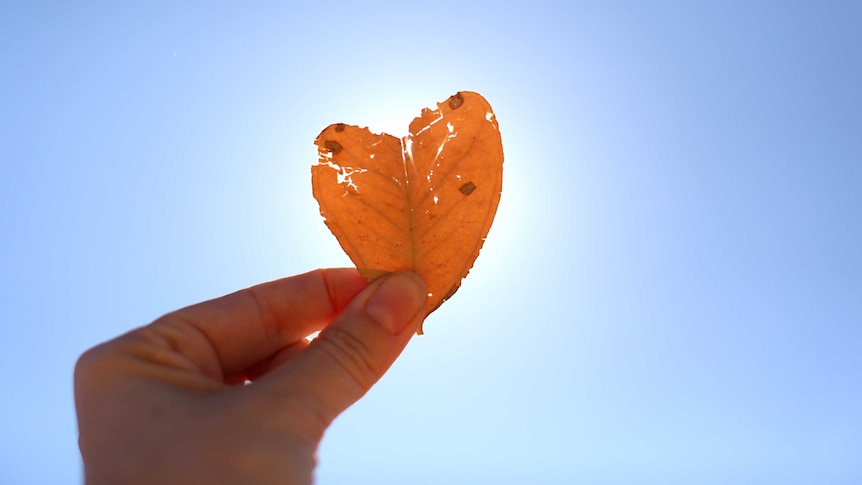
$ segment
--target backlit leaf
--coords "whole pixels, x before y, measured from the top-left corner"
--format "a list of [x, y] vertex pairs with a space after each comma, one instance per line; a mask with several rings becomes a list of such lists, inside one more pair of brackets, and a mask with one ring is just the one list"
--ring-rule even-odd
[[409, 135], [402, 139], [386, 134], [373, 134], [367, 129], [341, 123], [330, 125], [315, 140], [318, 150], [318, 163], [312, 167], [312, 187], [326, 224], [364, 277], [370, 281], [389, 272], [412, 270], [424, 279], [429, 293], [427, 308], [429, 314], [455, 293], [477, 257], [494, 218], [501, 194], [503, 154], [498, 125], [488, 102], [476, 92], [459, 92], [438, 105], [436, 110], [426, 109], [409, 126]]

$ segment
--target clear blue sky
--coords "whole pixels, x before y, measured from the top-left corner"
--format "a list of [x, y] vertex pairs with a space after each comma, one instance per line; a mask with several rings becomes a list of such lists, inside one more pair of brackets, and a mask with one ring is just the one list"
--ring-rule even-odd
[[496, 110], [506, 154], [503, 197], [485, 247], [458, 294], [430, 317], [425, 329], [376, 388], [332, 425], [320, 450], [320, 484], [558, 484], [861, 483], [862, 474], [862, 2], [397, 2], [27, 2], [11, 0], [0, 7], [0, 336], [4, 388], [0, 402], [0, 484], [80, 483], [71, 380], [73, 364], [83, 350], [179, 307], [254, 284], [320, 267], [351, 264], [321, 220], [309, 186], [315, 136], [331, 122], [344, 122], [401, 135], [418, 111], [462, 89], [481, 92]]

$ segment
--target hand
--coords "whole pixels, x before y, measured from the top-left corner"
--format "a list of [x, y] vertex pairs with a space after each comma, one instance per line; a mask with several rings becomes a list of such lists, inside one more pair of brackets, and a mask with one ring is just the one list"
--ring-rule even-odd
[[[426, 291], [422, 280], [413, 273], [397, 273], [367, 284], [354, 269], [323, 269], [257, 286], [171, 313], [150, 324], [87, 351], [78, 362], [75, 374], [75, 394], [79, 425], [79, 439], [87, 484], [181, 483], [304, 484], [312, 482], [316, 450], [326, 428], [343, 411], [362, 396], [383, 375], [410, 340], [424, 318]], [[305, 337], [321, 329], [320, 336], [309, 343]]]

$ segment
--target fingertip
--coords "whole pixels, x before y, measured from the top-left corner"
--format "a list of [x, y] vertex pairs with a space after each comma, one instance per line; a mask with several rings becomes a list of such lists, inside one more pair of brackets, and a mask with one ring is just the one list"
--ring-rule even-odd
[[365, 311], [370, 316], [392, 335], [398, 335], [420, 316], [420, 312], [424, 312], [427, 293], [424, 281], [416, 274], [412, 272], [400, 272], [388, 276], [379, 284], [365, 305]]

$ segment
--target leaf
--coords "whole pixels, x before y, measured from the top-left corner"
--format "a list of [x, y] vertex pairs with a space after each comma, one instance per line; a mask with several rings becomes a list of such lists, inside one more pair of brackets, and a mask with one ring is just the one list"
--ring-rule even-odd
[[412, 270], [425, 280], [428, 291], [427, 311], [432, 312], [455, 293], [477, 257], [494, 218], [501, 194], [503, 153], [498, 125], [488, 102], [477, 92], [459, 92], [438, 105], [436, 111], [426, 108], [409, 126], [409, 135], [400, 140], [388, 134], [373, 134], [367, 129], [341, 123], [330, 125], [317, 137], [318, 163], [312, 167], [312, 188], [325, 222], [362, 275], [369, 281], [389, 272]]

